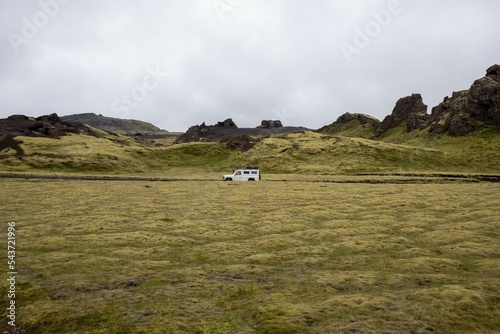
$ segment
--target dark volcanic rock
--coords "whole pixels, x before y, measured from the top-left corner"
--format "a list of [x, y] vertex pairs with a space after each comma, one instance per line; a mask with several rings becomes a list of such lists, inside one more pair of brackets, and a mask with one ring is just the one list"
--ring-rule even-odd
[[453, 136], [463, 136], [486, 126], [494, 126], [500, 129], [500, 65], [495, 65], [486, 70], [486, 76], [475, 81], [469, 90], [454, 92], [451, 97], [446, 97], [442, 103], [432, 109], [431, 122], [430, 132], [434, 134], [441, 134], [447, 132]]
[[214, 125], [210, 125], [208, 126], [204, 123], [190, 127], [184, 134], [178, 137], [174, 144], [188, 143], [193, 142], [216, 142], [226, 138], [227, 137], [235, 138], [241, 135], [252, 136], [267, 136], [275, 134], [285, 134], [308, 130], [307, 128], [301, 127], [283, 127], [280, 121], [263, 121], [261, 127], [253, 128], [239, 128], [230, 118], [222, 122], [218, 122]]
[[[81, 124], [75, 124], [64, 122], [55, 114], [43, 116], [37, 118], [33, 118], [22, 115], [14, 115], [4, 119], [0, 119], [0, 153], [0, 159], [4, 159], [13, 156], [21, 159], [26, 155], [23, 149], [20, 145], [23, 141], [16, 137], [42, 137], [58, 139], [69, 134], [83, 134], [96, 137], [101, 136], [90, 128]], [[15, 154], [10, 153], [16, 150]]]
[[435, 134], [440, 134], [448, 132], [452, 135], [459, 136], [474, 131], [474, 129], [470, 115], [466, 110], [469, 91], [461, 91], [459, 92], [454, 92], [451, 98], [446, 96], [442, 103], [432, 109], [430, 133]]
[[[486, 127], [493, 127], [500, 131], [500, 65], [494, 65], [487, 69], [484, 77], [475, 81], [470, 89], [453, 93], [451, 97], [446, 97], [442, 103], [432, 109], [431, 115], [427, 114], [427, 107], [424, 103], [420, 94], [415, 94], [398, 100], [391, 114], [384, 119], [377, 127], [374, 137], [377, 137], [390, 130], [399, 126], [405, 121], [407, 132], [429, 128], [430, 134], [438, 134], [447, 133], [453, 136], [462, 136]], [[357, 119], [362, 124], [371, 120], [358, 114], [347, 114], [343, 115], [335, 122], [318, 130], [322, 133], [333, 133], [345, 130], [341, 125], [348, 124]]]
[[500, 126], [500, 65], [494, 65], [488, 69], [485, 77], [474, 82], [470, 89], [470, 94], [469, 105], [472, 118], [477, 119], [491, 125]]
[[215, 127], [229, 129], [233, 129], [238, 128], [236, 124], [235, 124], [231, 118], [229, 118], [222, 122], [218, 122], [215, 126]]
[[50, 115], [42, 116], [35, 119], [22, 115], [15, 115], [11, 116], [6, 119], [0, 119], [0, 137], [5, 136], [19, 136], [42, 137], [58, 138], [69, 133], [80, 133], [88, 135], [97, 136], [93, 130], [81, 124], [75, 124], [62, 121], [55, 113]]
[[282, 128], [283, 126], [280, 120], [263, 120], [258, 128], [263, 129], [269, 129], [278, 128]]
[[[7, 135], [3, 137], [0, 137], [0, 151], [2, 151], [6, 149], [11, 149], [16, 151], [15, 157], [21, 157], [24, 155], [24, 151], [20, 145], [24, 142], [16, 140], [13, 135]], [[0, 155], [0, 159], [2, 158]]]
[[237, 125], [233, 122], [234, 121], [230, 118], [218, 123], [214, 125], [207, 126], [204, 121], [201, 125], [196, 125], [189, 128], [186, 133], [180, 136], [176, 139], [175, 144], [194, 142], [205, 141], [218, 141], [227, 136], [227, 130], [238, 129]]
[[431, 116], [427, 114], [427, 105], [424, 104], [420, 94], [412, 94], [411, 96], [405, 97], [398, 100], [392, 113], [383, 120], [376, 132], [376, 136], [383, 134], [389, 130], [400, 126], [402, 122], [406, 122], [406, 131], [410, 132], [414, 130], [421, 130], [427, 127]]

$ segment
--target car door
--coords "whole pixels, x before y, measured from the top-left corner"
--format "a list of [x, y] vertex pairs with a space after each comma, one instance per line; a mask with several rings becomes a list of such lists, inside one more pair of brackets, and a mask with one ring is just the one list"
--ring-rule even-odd
[[236, 171], [234, 175], [234, 181], [242, 181], [243, 177], [242, 179], [242, 171]]

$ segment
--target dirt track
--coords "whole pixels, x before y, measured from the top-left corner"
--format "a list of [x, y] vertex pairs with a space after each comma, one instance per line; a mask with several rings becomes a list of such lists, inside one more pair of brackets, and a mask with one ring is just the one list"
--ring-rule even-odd
[[[433, 183], [443, 183], [464, 182], [468, 183], [485, 182], [500, 182], [500, 175], [472, 175], [450, 174], [433, 174], [427, 175], [413, 174], [370, 175], [365, 174], [361, 175], [352, 175], [345, 179], [317, 180], [287, 180], [284, 175], [284, 179], [276, 179], [270, 180], [276, 182], [309, 182], [332, 183], [359, 183], [382, 184], [410, 184]], [[158, 182], [177, 182], [200, 181], [223, 182], [219, 179], [198, 179], [176, 178], [159, 178], [137, 177], [101, 176], [63, 175], [47, 175], [27, 174], [5, 173], [0, 173], [0, 179], [28, 179], [51, 180], [71, 180], [94, 181], [135, 181]], [[382, 176], [392, 178], [376, 178]]]

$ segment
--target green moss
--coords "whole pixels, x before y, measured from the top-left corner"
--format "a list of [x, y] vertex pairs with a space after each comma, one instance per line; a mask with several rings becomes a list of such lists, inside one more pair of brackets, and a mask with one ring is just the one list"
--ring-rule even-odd
[[371, 124], [361, 124], [359, 120], [355, 120], [346, 124], [338, 124], [328, 131], [328, 134], [348, 137], [367, 138], [372, 138], [375, 133], [375, 126]]
[[0, 160], [0, 170], [8, 172], [101, 174], [124, 175], [182, 175], [190, 178], [195, 168], [198, 175], [210, 173], [226, 173], [232, 169], [250, 164], [260, 166], [264, 173], [324, 174], [388, 173], [409, 172], [498, 173], [500, 169], [500, 134], [496, 129], [487, 128], [463, 137], [452, 137], [446, 134], [434, 136], [426, 130], [407, 133], [405, 123], [391, 130], [375, 140], [351, 137], [355, 135], [369, 137], [371, 130], [367, 128], [364, 134], [359, 132], [359, 124], [352, 123], [342, 131], [346, 136], [332, 136], [310, 132], [273, 136], [261, 139], [251, 151], [243, 152], [228, 150], [223, 143], [192, 143], [162, 147], [143, 145], [126, 137], [100, 138], [84, 136], [66, 136], [59, 140], [44, 138], [22, 138], [26, 155], [21, 159], [11, 156]]
[[[192, 181], [154, 183], [147, 189], [144, 182], [74, 181], [62, 182], [0, 179], [3, 194], [9, 201], [0, 202], [0, 209], [6, 218], [15, 217], [19, 228], [19, 293], [19, 325], [28, 333], [328, 333], [333, 332], [452, 333], [475, 327], [476, 332], [487, 333], [498, 326], [500, 317], [498, 272], [499, 210], [496, 183], [393, 184], [370, 184], [380, 178], [369, 177], [366, 183], [309, 182], [306, 176], [288, 182], [234, 183]], [[0, 294], [6, 302], [7, 280], [0, 285]]]

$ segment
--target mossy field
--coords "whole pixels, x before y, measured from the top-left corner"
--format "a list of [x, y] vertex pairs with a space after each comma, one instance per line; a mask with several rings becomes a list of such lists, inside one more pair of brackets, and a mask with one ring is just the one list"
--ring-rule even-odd
[[[250, 183], [227, 183], [219, 181], [176, 181], [172, 182], [0, 179], [2, 198], [0, 205], [5, 246], [7, 242], [7, 222], [16, 221], [17, 275], [16, 319], [19, 333], [400, 333], [500, 333], [500, 204], [498, 183], [445, 181], [437, 183], [384, 184], [327, 182], [310, 182], [319, 178], [268, 176], [263, 181]], [[3, 306], [7, 305], [8, 282], [2, 278], [0, 295]], [[263, 143], [280, 150], [280, 139]], [[298, 149], [309, 149], [305, 140]], [[6, 307], [2, 307], [2, 317], [6, 319]]]

